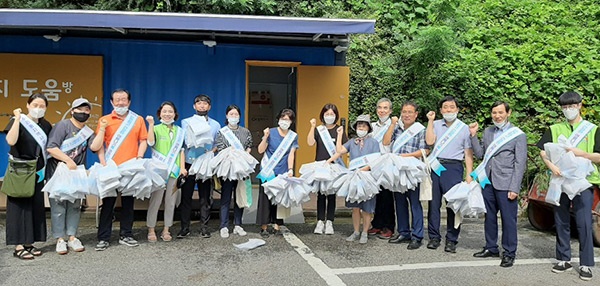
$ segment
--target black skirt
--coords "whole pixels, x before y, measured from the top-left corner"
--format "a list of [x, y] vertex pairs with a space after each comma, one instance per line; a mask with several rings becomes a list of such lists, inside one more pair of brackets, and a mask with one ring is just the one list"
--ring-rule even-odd
[[277, 205], [273, 205], [266, 194], [265, 195], [264, 189], [261, 182], [259, 186], [259, 190], [257, 211], [256, 224], [260, 225], [264, 225], [273, 224], [283, 225], [283, 219], [277, 219]]
[[[35, 184], [35, 192], [33, 197], [29, 198], [21, 198], [7, 197], [6, 216], [6, 245], [29, 245], [35, 242], [41, 242], [46, 241], [47, 232], [46, 227], [46, 219], [44, 201], [44, 195], [41, 191], [45, 183], [41, 182]], [[38, 179], [36, 174], [36, 180]]]

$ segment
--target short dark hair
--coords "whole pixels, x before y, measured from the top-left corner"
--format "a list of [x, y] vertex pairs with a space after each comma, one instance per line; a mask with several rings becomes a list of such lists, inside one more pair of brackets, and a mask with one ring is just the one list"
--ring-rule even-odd
[[338, 119], [339, 121], [339, 112], [337, 107], [335, 104], [327, 103], [329, 104], [325, 104], [320, 113], [320, 119], [324, 124], [324, 115], [328, 110], [332, 110], [334, 113], [336, 117], [336, 123]]
[[178, 118], [178, 114], [177, 109], [174, 104], [173, 102], [169, 101], [164, 101], [160, 106], [157, 111], [157, 116], [160, 120], [160, 115], [162, 110], [164, 106], [168, 105], [172, 107], [175, 113], [174, 120], [177, 120]]
[[282, 117], [287, 115], [292, 122], [296, 121], [295, 120], [295, 114], [293, 110], [288, 108], [283, 108], [279, 113], [277, 117], [277, 119], [281, 119]]
[[405, 106], [413, 106], [418, 113], [419, 106], [418, 108], [418, 105], [413, 101], [409, 101], [411, 100], [404, 102], [401, 107], [401, 111]]
[[211, 105], [211, 99], [208, 95], [202, 94], [198, 95], [194, 98], [194, 104], [195, 104], [200, 101], [203, 101]]
[[581, 95], [578, 93], [574, 91], [570, 91], [564, 93], [559, 97], [558, 102], [560, 106], [566, 105], [577, 104], [581, 103], [583, 99]]
[[[241, 112], [239, 107], [237, 105], [233, 104], [228, 106], [227, 106], [225, 114], [227, 115], [230, 111], [234, 109], [237, 110], [237, 111], [240, 115], [241, 117]], [[227, 116], [225, 120], [225, 125], [226, 125], [230, 124], [228, 122]]]
[[505, 112], [510, 112], [510, 107], [508, 103], [504, 101], [497, 101], [493, 103], [490, 109], [490, 111], [494, 108], [498, 106], [503, 105], [505, 108]]
[[48, 105], [48, 100], [46, 96], [44, 94], [40, 93], [33, 93], [28, 99], [27, 103], [29, 104], [34, 100], [38, 98], [39, 98], [43, 99], [47, 107]]
[[119, 88], [116, 89], [112, 91], [114, 92], [112, 92], [110, 97], [111, 101], [113, 100], [113, 96], [116, 92], [117, 93], [123, 92], [127, 94], [127, 98], [129, 102], [131, 100], [131, 96], [129, 91], [125, 89]]
[[455, 97], [451, 96], [446, 96], [440, 100], [437, 107], [441, 109], [444, 103], [447, 102], [454, 101], [458, 109], [459, 105], [459, 104]]

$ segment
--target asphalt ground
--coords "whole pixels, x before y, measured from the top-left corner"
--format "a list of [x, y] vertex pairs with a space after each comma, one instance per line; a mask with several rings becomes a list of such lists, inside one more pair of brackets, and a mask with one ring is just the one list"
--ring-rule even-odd
[[[165, 242], [148, 243], [146, 237], [147, 233], [144, 221], [135, 221], [134, 235], [141, 244], [137, 247], [130, 247], [118, 244], [118, 222], [114, 224], [111, 245], [106, 251], [94, 251], [96, 240], [96, 230], [93, 216], [85, 215], [80, 224], [79, 237], [87, 248], [85, 252], [59, 255], [54, 252], [55, 240], [35, 244], [46, 252], [32, 261], [24, 261], [13, 257], [13, 246], [5, 246], [4, 218], [0, 218], [0, 279], [0, 285], [241, 285], [387, 285], [391, 284], [418, 285], [598, 285], [600, 274], [598, 267], [593, 268], [595, 276], [591, 282], [580, 281], [576, 269], [558, 275], [550, 271], [554, 260], [554, 234], [533, 230], [525, 219], [519, 221], [519, 244], [516, 263], [512, 268], [500, 268], [500, 258], [478, 259], [472, 257], [484, 244], [483, 219], [467, 219], [463, 224], [456, 254], [444, 253], [443, 246], [436, 250], [430, 250], [424, 246], [416, 250], [406, 250], [406, 244], [390, 244], [385, 240], [371, 237], [366, 245], [346, 242], [344, 238], [353, 231], [350, 218], [342, 217], [335, 219], [335, 235], [313, 235], [314, 218], [308, 218], [305, 224], [290, 224], [286, 226], [290, 233], [266, 238], [266, 245], [250, 251], [239, 250], [232, 245], [246, 242], [250, 238], [261, 238], [258, 234], [259, 227], [255, 225], [244, 225], [249, 234], [243, 238], [233, 234], [225, 240], [218, 235], [218, 218], [214, 214], [210, 222], [212, 238], [200, 238], [198, 223], [192, 225], [191, 237]], [[573, 238], [572, 243], [574, 266], [577, 266], [578, 242]], [[595, 248], [596, 262], [600, 262], [600, 248]], [[174, 235], [179, 229], [177, 222], [171, 231]]]

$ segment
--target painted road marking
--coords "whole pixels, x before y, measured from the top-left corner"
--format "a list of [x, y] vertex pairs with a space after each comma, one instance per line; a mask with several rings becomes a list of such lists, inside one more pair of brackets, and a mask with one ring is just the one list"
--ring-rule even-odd
[[285, 239], [296, 251], [317, 273], [328, 285], [341, 286], [346, 285], [334, 272], [331, 268], [326, 265], [321, 259], [315, 256], [311, 249], [307, 246], [295, 235], [288, 230], [285, 226], [281, 226], [282, 231]]

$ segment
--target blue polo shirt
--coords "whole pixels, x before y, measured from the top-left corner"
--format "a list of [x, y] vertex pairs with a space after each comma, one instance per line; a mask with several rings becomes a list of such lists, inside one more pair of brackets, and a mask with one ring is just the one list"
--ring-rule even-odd
[[[220, 124], [215, 120], [209, 117], [208, 118], [208, 122], [211, 129], [211, 133], [213, 138], [213, 142], [202, 147], [197, 148], [193, 147], [191, 148], [186, 145], [185, 152], [185, 159], [186, 163], [191, 164], [193, 163], [193, 160], [199, 157], [205, 153], [213, 148], [214, 143], [216, 139], [217, 134], [221, 128]], [[186, 120], [187, 118], [182, 121], [182, 129], [187, 130], [188, 121]]]
[[[451, 142], [438, 154], [437, 159], [445, 159], [464, 160], [464, 149], [472, 149], [472, 146], [470, 138], [470, 134], [468, 126], [465, 126]], [[434, 132], [436, 136], [436, 144], [437, 144], [449, 128], [449, 127], [444, 119], [434, 121]]]

